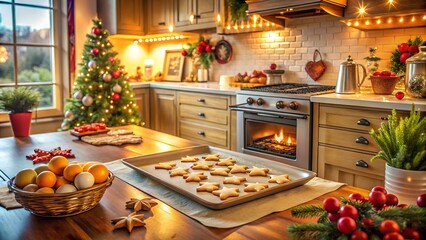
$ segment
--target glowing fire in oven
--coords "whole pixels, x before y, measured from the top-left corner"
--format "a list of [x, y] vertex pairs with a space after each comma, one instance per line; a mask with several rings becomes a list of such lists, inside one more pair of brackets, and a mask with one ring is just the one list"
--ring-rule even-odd
[[285, 137], [282, 128], [278, 136], [276, 133], [274, 137], [276, 139], [274, 140], [281, 144], [283, 144], [289, 146], [290, 146], [294, 144], [292, 138], [289, 136], [287, 136], [287, 140], [284, 142]]

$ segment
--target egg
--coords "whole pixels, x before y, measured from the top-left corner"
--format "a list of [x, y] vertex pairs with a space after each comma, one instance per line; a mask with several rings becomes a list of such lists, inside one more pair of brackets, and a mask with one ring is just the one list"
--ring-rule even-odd
[[47, 165], [45, 164], [43, 165], [41, 165], [37, 167], [34, 169], [37, 173], [38, 174], [42, 172], [43, 171], [49, 170]]
[[94, 184], [94, 177], [91, 173], [87, 172], [81, 172], [76, 176], [74, 180], [74, 184], [79, 190], [89, 188], [93, 186]]
[[59, 187], [56, 191], [56, 193], [68, 193], [77, 191], [77, 189], [74, 185], [70, 184], [63, 184], [63, 185]]
[[18, 172], [15, 177], [15, 184], [17, 187], [22, 189], [23, 188], [27, 185], [29, 184], [36, 183], [37, 172], [32, 169], [25, 169]]
[[25, 191], [31, 192], [35, 192], [40, 188], [36, 185], [38, 184], [30, 184], [26, 185], [23, 189]]

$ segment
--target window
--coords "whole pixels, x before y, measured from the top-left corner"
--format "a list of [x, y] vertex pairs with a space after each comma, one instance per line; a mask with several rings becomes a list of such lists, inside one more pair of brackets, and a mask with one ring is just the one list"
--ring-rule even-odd
[[[62, 14], [61, 7], [67, 4], [62, 4], [66, 0], [0, 0], [0, 88], [10, 87], [29, 86], [38, 90], [41, 94], [41, 100], [37, 112], [37, 117], [45, 117], [62, 115], [63, 97], [62, 91], [65, 80], [69, 78], [63, 73], [67, 72], [64, 63], [67, 55], [66, 46], [63, 42], [67, 34], [61, 27], [62, 23], [66, 22], [66, 14]], [[4, 112], [0, 114], [0, 122], [9, 120]]]

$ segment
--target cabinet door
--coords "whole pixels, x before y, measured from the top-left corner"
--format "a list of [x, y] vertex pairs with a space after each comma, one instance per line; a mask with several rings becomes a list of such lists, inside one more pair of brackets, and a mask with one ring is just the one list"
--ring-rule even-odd
[[149, 128], [151, 127], [150, 120], [150, 93], [149, 88], [135, 88], [134, 90], [133, 88], [135, 95], [135, 100], [141, 115], [141, 120], [145, 123], [144, 126]]
[[108, 30], [110, 34], [123, 34], [144, 35], [143, 6], [143, 0], [104, 0], [100, 1], [97, 1], [97, 10], [99, 18], [102, 20], [104, 27]]
[[218, 2], [217, 0], [194, 0], [197, 14], [197, 24], [207, 23], [211, 23], [215, 24], [216, 19], [216, 15], [219, 13]]
[[147, 34], [167, 33], [169, 25], [173, 25], [173, 0], [148, 0], [147, 5], [147, 14], [148, 18], [147, 25]]
[[155, 89], [151, 89], [151, 93], [152, 105], [151, 111], [152, 121], [151, 119], [152, 128], [155, 130], [173, 135], [177, 135], [177, 127], [176, 92], [173, 90]]
[[[212, 28], [216, 27], [216, 16], [219, 12], [219, 4], [221, 0], [175, 0], [175, 6], [174, 15], [175, 13], [174, 22], [176, 31], [183, 31], [198, 30], [203, 29]], [[195, 18], [191, 24], [190, 20], [191, 14]]]
[[176, 28], [183, 26], [187, 26], [191, 24], [190, 21], [190, 16], [196, 13], [194, 13], [195, 9], [193, 7], [193, 1], [191, 0], [175, 0], [175, 2], [174, 7], [175, 5], [174, 13], [175, 17], [173, 18], [175, 19], [174, 24]]

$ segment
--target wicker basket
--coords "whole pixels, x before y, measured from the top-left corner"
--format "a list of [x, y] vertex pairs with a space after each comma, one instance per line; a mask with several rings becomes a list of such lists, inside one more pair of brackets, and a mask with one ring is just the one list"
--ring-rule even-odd
[[15, 194], [15, 198], [24, 208], [32, 213], [32, 214], [45, 217], [67, 217], [85, 212], [95, 207], [101, 199], [107, 187], [111, 185], [114, 178], [113, 172], [110, 172], [107, 181], [103, 183], [97, 184], [90, 188], [85, 189], [70, 193], [37, 193], [25, 191], [16, 187], [14, 183], [15, 178], [12, 178], [8, 183], [9, 189]]
[[370, 76], [372, 88], [374, 93], [378, 95], [390, 95], [394, 91], [396, 84], [400, 78], [398, 76], [392, 77], [386, 77]]

